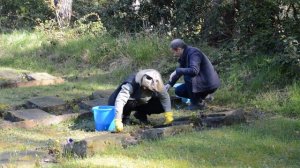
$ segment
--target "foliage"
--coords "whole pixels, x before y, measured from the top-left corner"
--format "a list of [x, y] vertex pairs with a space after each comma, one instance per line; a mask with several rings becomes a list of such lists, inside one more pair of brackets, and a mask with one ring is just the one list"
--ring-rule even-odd
[[73, 28], [75, 32], [75, 34], [80, 35], [100, 35], [106, 32], [106, 28], [104, 27], [98, 14], [96, 13], [90, 13], [75, 21]]
[[0, 1], [0, 31], [3, 32], [10, 31], [16, 29], [29, 29], [40, 23], [38, 22], [46, 20], [54, 16], [52, 11], [49, 7], [45, 0], [27, 0], [24, 4], [24, 1], [20, 0], [3, 0], [5, 1]]
[[289, 78], [292, 79], [296, 79], [296, 80], [300, 78], [300, 73], [299, 75], [300, 69], [300, 46], [299, 41], [298, 41], [294, 38], [288, 38], [283, 41], [284, 50], [285, 51], [278, 56], [279, 57], [275, 57], [275, 61], [274, 61], [277, 66], [280, 67], [281, 73], [285, 75]]

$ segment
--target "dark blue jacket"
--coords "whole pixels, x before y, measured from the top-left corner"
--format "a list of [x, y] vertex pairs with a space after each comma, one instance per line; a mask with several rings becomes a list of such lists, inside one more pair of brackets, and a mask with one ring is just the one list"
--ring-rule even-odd
[[192, 83], [192, 91], [195, 93], [207, 91], [218, 88], [220, 85], [220, 80], [213, 66], [207, 56], [202, 52], [198, 49], [190, 46], [187, 46], [184, 50], [183, 55], [179, 58], [178, 63], [179, 61], [179, 66], [176, 70], [176, 74], [169, 83], [172, 87], [174, 85], [179, 78], [183, 75], [184, 77], [185, 82]]

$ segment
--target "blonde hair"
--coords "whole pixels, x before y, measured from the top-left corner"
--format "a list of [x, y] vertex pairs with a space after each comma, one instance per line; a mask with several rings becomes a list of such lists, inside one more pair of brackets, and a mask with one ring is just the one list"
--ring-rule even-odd
[[152, 91], [161, 92], [163, 91], [164, 87], [163, 81], [161, 75], [157, 70], [151, 69], [146, 69], [144, 70], [140, 70], [137, 74], [135, 79], [137, 83], [138, 83], [142, 86], [147, 88], [148, 89]]

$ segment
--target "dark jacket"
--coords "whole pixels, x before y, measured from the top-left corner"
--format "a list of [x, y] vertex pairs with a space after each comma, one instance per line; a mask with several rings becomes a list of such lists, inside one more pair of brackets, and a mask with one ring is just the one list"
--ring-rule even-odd
[[140, 85], [137, 82], [136, 84], [135, 78], [135, 74], [133, 75], [131, 75], [120, 85], [118, 87], [112, 94], [109, 98], [108, 101], [108, 105], [114, 106], [115, 104], [116, 98], [121, 89], [121, 86], [126, 83], [130, 83], [133, 87], [134, 92], [132, 93], [131, 97], [136, 98], [134, 99], [139, 99], [141, 95]]
[[179, 66], [176, 70], [176, 74], [169, 83], [172, 87], [174, 85], [179, 78], [184, 74], [184, 78], [185, 82], [191, 82], [192, 84], [192, 91], [195, 93], [207, 91], [218, 88], [220, 85], [220, 80], [213, 66], [207, 56], [202, 52], [198, 49], [190, 46], [187, 46], [184, 50], [183, 55], [179, 58], [178, 63], [179, 61]]

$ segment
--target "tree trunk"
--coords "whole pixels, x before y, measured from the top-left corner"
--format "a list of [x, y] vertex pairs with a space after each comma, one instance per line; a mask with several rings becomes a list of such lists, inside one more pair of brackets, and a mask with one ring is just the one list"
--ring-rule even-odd
[[54, 0], [55, 7], [57, 20], [59, 25], [61, 28], [68, 27], [70, 23], [72, 12], [72, 4], [73, 0]]

